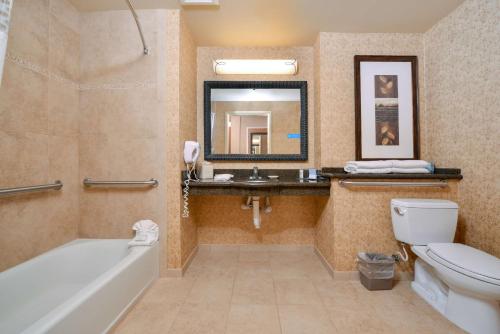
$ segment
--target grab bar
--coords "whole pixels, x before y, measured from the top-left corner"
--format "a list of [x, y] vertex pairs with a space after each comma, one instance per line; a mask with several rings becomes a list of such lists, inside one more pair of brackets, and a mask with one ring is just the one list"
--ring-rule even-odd
[[19, 194], [26, 193], [37, 192], [49, 190], [59, 190], [63, 187], [63, 183], [59, 180], [55, 180], [53, 184], [38, 185], [32, 186], [19, 187], [11, 188], [6, 188], [0, 189], [0, 196], [6, 196]]
[[156, 187], [159, 185], [159, 181], [153, 178], [149, 180], [143, 181], [101, 181], [93, 180], [89, 178], [84, 178], [83, 183], [86, 187], [97, 186], [125, 186], [123, 187], [132, 186], [145, 186]]
[[405, 182], [383, 181], [348, 181], [344, 179], [338, 181], [340, 186], [345, 187], [353, 186], [374, 187], [386, 186], [391, 187], [435, 187], [444, 188], [448, 186], [447, 182], [442, 180], [433, 182]]

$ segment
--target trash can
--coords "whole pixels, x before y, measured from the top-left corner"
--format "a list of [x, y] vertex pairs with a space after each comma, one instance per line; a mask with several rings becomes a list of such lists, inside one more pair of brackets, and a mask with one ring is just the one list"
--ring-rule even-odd
[[395, 260], [391, 256], [375, 253], [359, 253], [357, 259], [360, 278], [361, 283], [369, 290], [390, 290], [393, 286]]

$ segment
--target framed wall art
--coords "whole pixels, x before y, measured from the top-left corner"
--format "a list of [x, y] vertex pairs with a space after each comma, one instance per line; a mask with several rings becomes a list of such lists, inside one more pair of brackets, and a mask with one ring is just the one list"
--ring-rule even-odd
[[380, 56], [356, 55], [354, 59], [355, 67], [355, 122], [356, 144], [356, 160], [412, 159], [419, 159], [418, 84], [418, 65], [416, 56]]

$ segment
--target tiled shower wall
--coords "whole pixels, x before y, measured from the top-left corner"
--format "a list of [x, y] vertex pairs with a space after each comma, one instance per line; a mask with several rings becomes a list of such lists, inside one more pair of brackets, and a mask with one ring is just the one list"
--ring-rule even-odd
[[[159, 223], [161, 231], [161, 271], [165, 274], [167, 267], [167, 220], [179, 234], [168, 254], [181, 254], [181, 243], [185, 252], [190, 253], [196, 244], [196, 231], [187, 231], [180, 242], [180, 174], [182, 158], [178, 150], [185, 137], [195, 140], [196, 126], [188, 115], [195, 120], [195, 46], [178, 10], [146, 10], [139, 13], [151, 55], [144, 56], [135, 24], [129, 11], [79, 13], [65, 0], [15, 0], [3, 83], [0, 89], [0, 184], [7, 187], [48, 183], [60, 178], [65, 185], [62, 191], [0, 199], [0, 226], [3, 231], [0, 235], [0, 271], [78, 237], [105, 238], [131, 238], [132, 224], [139, 219], [149, 218]], [[81, 182], [85, 177], [110, 180], [140, 180], [154, 178], [160, 180], [160, 187], [147, 190], [101, 189], [84, 189]], [[181, 255], [170, 265], [175, 268], [181, 266]], [[167, 129], [176, 128], [180, 136], [168, 135]], [[167, 198], [167, 187], [173, 187], [175, 196]], [[187, 230], [196, 228], [192, 221], [182, 227]], [[182, 85], [182, 102], [178, 89]]]
[[139, 219], [152, 219], [160, 225], [160, 267], [162, 275], [169, 269], [177, 269], [182, 266], [183, 252], [189, 254], [196, 244], [196, 228], [192, 220], [180, 225], [180, 175], [182, 164], [181, 146], [186, 137], [193, 138], [196, 126], [189, 120], [185, 119], [190, 112], [195, 116], [194, 101], [195, 81], [192, 74], [195, 62], [194, 44], [178, 10], [140, 10], [139, 14], [147, 43], [151, 50], [148, 56], [142, 55], [142, 46], [129, 11], [113, 11], [82, 14], [82, 34], [80, 108], [80, 180], [86, 177], [111, 180], [146, 180], [152, 178], [158, 179], [160, 184], [158, 188], [141, 190], [105, 189], [81, 189], [79, 234], [83, 237], [104, 238], [130, 238], [132, 234], [131, 225]]
[[62, 191], [19, 196], [0, 199], [0, 271], [6, 269], [77, 237], [79, 217], [78, 198], [79, 187], [78, 166], [78, 108], [79, 103], [78, 88], [80, 32], [78, 12], [64, 0], [15, 0], [13, 5], [7, 57], [2, 85], [0, 89], [0, 185], [14, 187], [50, 183], [57, 179], [65, 183]]

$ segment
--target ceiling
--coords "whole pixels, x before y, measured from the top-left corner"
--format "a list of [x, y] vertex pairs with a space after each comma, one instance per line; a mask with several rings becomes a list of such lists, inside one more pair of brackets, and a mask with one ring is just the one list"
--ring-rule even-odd
[[[219, 0], [220, 6], [212, 7], [197, 6], [191, 8], [186, 6], [184, 11], [187, 22], [199, 46], [277, 46], [305, 46], [314, 44], [318, 32], [389, 32], [412, 33], [425, 32], [464, 1], [462, 0]], [[124, 0], [70, 0], [80, 11], [94, 11], [120, 9], [128, 9]], [[168, 8], [181, 8], [176, 0], [131, 0], [137, 9]]]

